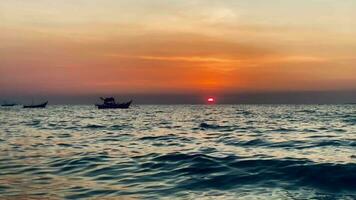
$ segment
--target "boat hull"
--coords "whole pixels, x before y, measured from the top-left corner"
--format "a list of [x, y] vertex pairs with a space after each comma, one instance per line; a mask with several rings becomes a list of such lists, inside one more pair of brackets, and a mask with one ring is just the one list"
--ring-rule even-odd
[[16, 105], [17, 104], [4, 104], [0, 106], [4, 107], [12, 107]]
[[126, 103], [116, 104], [96, 104], [96, 107], [99, 109], [128, 109], [130, 106], [132, 102], [133, 101], [130, 101]]
[[45, 108], [47, 106], [48, 102], [44, 102], [46, 103], [35, 105], [24, 105], [23, 108]]

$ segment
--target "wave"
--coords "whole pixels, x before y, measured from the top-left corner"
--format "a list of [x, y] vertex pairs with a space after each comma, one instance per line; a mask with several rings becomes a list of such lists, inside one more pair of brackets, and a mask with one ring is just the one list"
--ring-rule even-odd
[[241, 114], [245, 116], [249, 116], [253, 114], [253, 113], [249, 111], [245, 111], [244, 110], [237, 112], [237, 114]]
[[244, 141], [240, 141], [235, 139], [229, 140], [223, 140], [225, 139], [221, 140], [226, 144], [228, 145], [239, 146], [268, 146], [269, 144], [266, 140], [260, 139], [255, 139]]
[[301, 110], [297, 112], [300, 113], [304, 113], [309, 114], [313, 114], [317, 112], [316, 110]]
[[171, 170], [170, 173], [187, 178], [178, 183], [180, 188], [191, 189], [221, 189], [225, 190], [237, 187], [240, 185], [257, 185], [267, 187], [273, 182], [281, 187], [295, 187], [308, 186], [312, 188], [317, 188], [323, 191], [334, 192], [340, 192], [345, 191], [352, 192], [356, 186], [356, 164], [339, 164], [315, 163], [308, 160], [285, 158], [287, 159], [257, 159], [237, 157], [233, 155], [224, 157], [216, 157], [200, 154], [191, 154], [174, 153], [163, 155], [152, 158], [151, 164], [147, 163], [141, 166], [143, 168], [149, 168], [149, 170]]
[[85, 128], [92, 129], [96, 129], [105, 128], [105, 126], [96, 124], [89, 124], [85, 126]]
[[192, 139], [191, 138], [183, 137], [171, 134], [167, 134], [169, 135], [152, 136], [148, 136], [140, 137], [139, 140], [148, 141], [169, 142], [165, 144], [168, 145], [170, 144], [168, 143], [173, 142], [175, 144], [179, 144], [176, 142], [179, 142], [190, 143]]
[[43, 110], [31, 111], [19, 109], [16, 112], [0, 109], [0, 195], [6, 199], [7, 195], [15, 198], [27, 191], [29, 195], [26, 199], [46, 199], [47, 197], [72, 199], [83, 198], [93, 199], [118, 198], [125, 196], [141, 199], [198, 199], [202, 198], [239, 199], [245, 195], [247, 199], [356, 199], [355, 183], [356, 177], [356, 155], [354, 151], [356, 144], [352, 137], [355, 132], [355, 107], [333, 106], [255, 106], [251, 105], [207, 106], [195, 106], [142, 106], [125, 111], [100, 111], [88, 106], [53, 106]]
[[54, 160], [49, 163], [49, 167], [53, 168], [58, 174], [72, 174], [85, 171], [85, 169], [89, 169], [98, 166], [99, 163], [102, 163], [108, 160], [109, 158], [107, 155], [103, 154], [94, 155], [88, 154], [79, 154], [76, 156], [71, 157], [73, 158], [59, 158]]
[[344, 122], [352, 125], [356, 125], [356, 118], [355, 117], [351, 118], [352, 117], [348, 118], [347, 118], [343, 120]]
[[298, 149], [304, 149], [320, 147], [324, 147], [328, 146], [333, 147], [352, 147], [356, 146], [356, 142], [351, 140], [333, 140], [311, 141], [301, 141], [295, 140], [280, 142], [273, 142], [263, 139], [256, 139], [240, 141], [236, 139], [233, 138], [228, 140], [224, 139], [218, 141], [222, 142], [227, 145], [238, 146], [252, 146], [257, 147], [278, 148], [282, 148], [291, 149], [289, 148]]

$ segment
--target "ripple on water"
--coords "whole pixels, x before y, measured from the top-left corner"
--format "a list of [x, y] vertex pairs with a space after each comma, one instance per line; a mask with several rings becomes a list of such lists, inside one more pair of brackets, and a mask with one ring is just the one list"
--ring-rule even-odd
[[143, 164], [141, 168], [149, 170], [144, 173], [151, 171], [166, 171], [166, 176], [178, 176], [186, 178], [175, 183], [179, 188], [192, 190], [204, 190], [208, 188], [213, 189], [228, 190], [232, 188], [238, 187], [238, 185], [257, 185], [265, 187], [283, 185], [288, 183], [290, 187], [297, 188], [303, 186], [308, 186], [322, 190], [338, 192], [352, 192], [356, 186], [355, 177], [356, 164], [319, 164], [307, 160], [293, 159], [262, 159], [242, 158], [235, 156], [215, 157], [199, 154], [191, 154], [193, 155], [173, 153], [154, 157], [149, 161]]
[[22, 109], [0, 109], [0, 196], [4, 198], [21, 199], [102, 199], [108, 198], [164, 199], [237, 199], [356, 199], [356, 181], [355, 121], [356, 106], [319, 105], [315, 106], [263, 105], [189, 106], [152, 106], [137, 106], [127, 110], [100, 111], [91, 106], [50, 106], [46, 109], [30, 111]]

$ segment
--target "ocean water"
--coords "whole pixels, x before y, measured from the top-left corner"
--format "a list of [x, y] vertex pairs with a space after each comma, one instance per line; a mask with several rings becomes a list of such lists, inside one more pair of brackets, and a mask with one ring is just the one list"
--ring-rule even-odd
[[46, 109], [0, 108], [0, 199], [324, 199], [356, 199], [356, 105], [226, 105], [206, 106], [202, 105], [142, 106], [135, 106], [127, 110], [98, 110], [91, 106], [50, 106]]

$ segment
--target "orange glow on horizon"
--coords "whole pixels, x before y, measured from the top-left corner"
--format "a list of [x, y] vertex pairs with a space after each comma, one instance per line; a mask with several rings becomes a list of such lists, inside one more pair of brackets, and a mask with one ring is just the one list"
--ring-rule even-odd
[[[1, 1], [0, 6], [1, 33], [0, 62], [0, 95], [8, 95], [25, 93], [38, 94], [52, 94], [145, 93], [193, 93], [210, 94], [247, 92], [356, 90], [356, 58], [354, 54], [356, 26], [352, 26], [352, 19], [356, 18], [356, 5], [350, 5], [344, 1], [335, 1], [329, 4], [334, 6], [335, 15], [329, 16], [330, 11], [317, 1], [301, 0], [299, 4], [292, 1], [279, 2], [286, 9], [278, 10], [274, 4], [261, 1], [253, 1], [246, 3], [225, 0], [215, 1], [213, 6], [202, 0], [194, 1], [176, 1], [169, 3], [163, 0], [149, 1], [116, 1], [80, 0], [70, 3], [66, 1], [58, 1], [53, 5], [52, 1]], [[300, 16], [295, 7], [308, 8], [304, 16]]]

